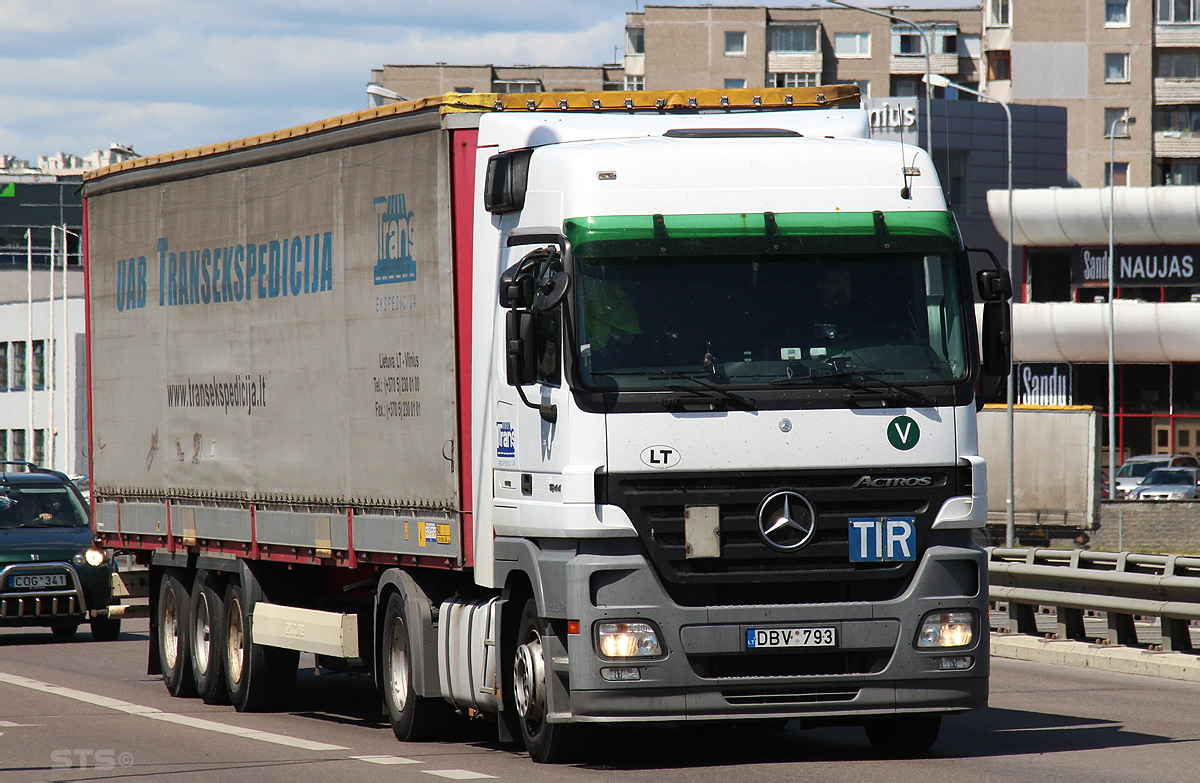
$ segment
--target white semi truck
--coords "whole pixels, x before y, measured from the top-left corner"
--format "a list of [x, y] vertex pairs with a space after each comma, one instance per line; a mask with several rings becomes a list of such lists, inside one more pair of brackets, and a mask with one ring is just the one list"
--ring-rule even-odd
[[[331, 669], [371, 673], [400, 740], [438, 737], [455, 713], [496, 718], [500, 738], [521, 739], [537, 762], [563, 760], [587, 723], [757, 719], [865, 725], [873, 745], [898, 752], [921, 752], [935, 741], [942, 716], [986, 704], [989, 666], [985, 556], [970, 537], [986, 521], [986, 473], [976, 440], [977, 389], [1006, 373], [1007, 281], [998, 266], [973, 276], [929, 156], [916, 147], [872, 141], [853, 88], [447, 96], [393, 105], [249, 139], [131, 161], [90, 174], [85, 180], [90, 444], [95, 529], [109, 547], [131, 552], [151, 569], [151, 672], [161, 672], [171, 693], [258, 710], [280, 703], [292, 687], [301, 650]], [[972, 309], [975, 290], [987, 302], [981, 349]]]

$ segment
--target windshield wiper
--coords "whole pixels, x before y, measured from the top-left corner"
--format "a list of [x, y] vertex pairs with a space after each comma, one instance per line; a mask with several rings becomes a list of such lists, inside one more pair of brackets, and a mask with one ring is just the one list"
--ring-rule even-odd
[[[676, 371], [663, 371], [654, 374], [690, 381], [702, 389], [707, 390], [737, 403], [748, 410], [757, 410], [757, 404], [755, 400], [745, 396], [720, 387], [699, 377]], [[669, 389], [686, 392], [694, 390], [681, 386], [668, 386]], [[704, 396], [713, 396], [709, 394]]]
[[798, 376], [777, 380], [774, 384], [787, 384], [805, 381], [810, 382], [832, 379], [844, 378], [850, 380], [849, 387], [860, 390], [869, 390], [871, 386], [865, 385], [863, 381], [875, 383], [888, 388], [896, 398], [902, 395], [906, 395], [915, 402], [921, 405], [929, 405], [931, 401], [927, 395], [915, 389], [888, 380], [879, 376], [886, 374], [895, 374], [899, 371], [894, 370], [865, 368], [863, 369], [846, 369], [820, 373], [811, 373], [807, 376]]

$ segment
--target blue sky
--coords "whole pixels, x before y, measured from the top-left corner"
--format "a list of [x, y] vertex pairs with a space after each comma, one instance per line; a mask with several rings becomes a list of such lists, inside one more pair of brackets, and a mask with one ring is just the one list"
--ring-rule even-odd
[[[490, 0], [372, 0], [27, 0], [0, 0], [0, 153], [31, 160], [61, 151], [81, 155], [115, 142], [152, 154], [261, 133], [363, 108], [370, 70], [386, 63], [464, 63], [592, 65], [613, 61], [623, 43], [624, 13], [641, 7], [635, 0], [523, 0], [513, 3]], [[963, 2], [932, 0], [913, 7], [964, 6]], [[789, 3], [726, 2], [720, 5], [785, 5]], [[659, 0], [659, 4], [697, 4]]]

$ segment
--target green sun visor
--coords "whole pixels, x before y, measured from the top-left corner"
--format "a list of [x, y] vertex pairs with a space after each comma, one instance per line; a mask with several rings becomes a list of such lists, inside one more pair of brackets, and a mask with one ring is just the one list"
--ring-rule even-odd
[[873, 212], [639, 215], [568, 218], [563, 227], [576, 257], [746, 254], [750, 253], [953, 252], [961, 246], [953, 216], [947, 211]]

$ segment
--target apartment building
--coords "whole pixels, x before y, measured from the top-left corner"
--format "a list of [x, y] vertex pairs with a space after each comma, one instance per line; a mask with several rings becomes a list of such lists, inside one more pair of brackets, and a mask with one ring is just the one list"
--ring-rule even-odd
[[494, 65], [459, 65], [436, 63], [437, 64], [387, 65], [371, 70], [371, 83], [407, 98], [419, 98], [452, 92], [465, 93], [499, 93], [620, 90], [624, 85], [623, 71], [618, 64], [596, 66]]
[[982, 9], [977, 3], [954, 9], [894, 9], [917, 27], [857, 10], [836, 7], [690, 6], [646, 5], [642, 11], [626, 13], [625, 87], [631, 89], [795, 87], [834, 83], [857, 83], [864, 97], [923, 95], [927, 47], [930, 71], [972, 88], [980, 82]]

